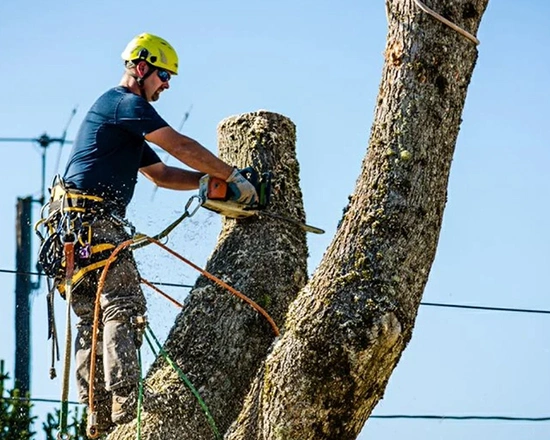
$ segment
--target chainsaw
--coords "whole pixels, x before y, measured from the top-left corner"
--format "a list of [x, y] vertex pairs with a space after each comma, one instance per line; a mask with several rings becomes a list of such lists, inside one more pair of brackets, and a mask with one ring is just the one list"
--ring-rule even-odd
[[251, 205], [245, 205], [234, 200], [234, 195], [228, 183], [221, 179], [207, 175], [203, 176], [200, 180], [199, 187], [199, 196], [202, 207], [230, 218], [239, 219], [255, 216], [263, 215], [282, 220], [292, 223], [300, 227], [307, 232], [322, 234], [326, 231], [319, 228], [305, 224], [297, 220], [266, 211], [270, 201], [272, 172], [265, 172], [260, 175], [254, 168], [249, 167], [238, 171], [255, 187], [258, 197], [258, 201]]

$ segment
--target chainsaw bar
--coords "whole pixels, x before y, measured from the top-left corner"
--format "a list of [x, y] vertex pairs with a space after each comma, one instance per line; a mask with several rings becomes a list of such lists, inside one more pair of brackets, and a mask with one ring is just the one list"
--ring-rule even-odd
[[237, 202], [210, 200], [210, 199], [203, 202], [202, 206], [205, 208], [230, 218], [240, 219], [255, 216], [262, 217], [260, 216], [265, 216], [285, 221], [293, 224], [308, 232], [318, 234], [325, 234], [324, 230], [311, 225], [306, 224], [294, 219], [270, 212], [264, 210], [250, 209], [243, 208], [242, 204], [235, 203]]
[[324, 230], [311, 225], [306, 224], [294, 219], [283, 216], [269, 212], [265, 211], [256, 211], [256, 214], [259, 216], [265, 215], [273, 218], [278, 219], [289, 222], [297, 226], [301, 227], [304, 231], [317, 234], [324, 234], [325, 232]]
[[249, 210], [243, 208], [243, 205], [236, 202], [230, 201], [217, 200], [207, 199], [205, 200], [203, 199], [202, 207], [223, 215], [227, 217], [238, 219], [249, 217], [257, 214], [260, 211], [251, 209]]

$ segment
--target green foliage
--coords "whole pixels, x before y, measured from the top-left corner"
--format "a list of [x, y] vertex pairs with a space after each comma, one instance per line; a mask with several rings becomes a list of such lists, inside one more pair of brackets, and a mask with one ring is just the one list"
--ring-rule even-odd
[[[0, 359], [0, 440], [30, 440], [35, 437], [36, 432], [31, 431], [32, 426], [37, 417], [31, 415], [31, 410], [33, 406], [28, 392], [25, 397], [21, 397], [19, 390], [15, 388], [11, 390], [7, 389], [6, 383], [9, 379], [9, 375], [4, 370], [4, 361]], [[80, 412], [78, 407], [73, 411], [69, 411], [68, 416], [67, 433], [71, 440], [87, 440], [86, 431], [86, 416], [85, 411]], [[43, 430], [46, 435], [45, 440], [56, 440], [60, 423], [60, 410], [57, 409], [54, 414], [48, 413], [46, 417], [46, 421], [42, 423]]]
[[0, 361], [0, 440], [30, 440], [36, 433], [31, 431], [31, 427], [36, 417], [31, 416], [31, 411], [32, 405], [29, 399], [29, 395], [22, 397], [18, 389], [6, 390], [6, 382], [10, 377], [4, 370], [4, 360]]

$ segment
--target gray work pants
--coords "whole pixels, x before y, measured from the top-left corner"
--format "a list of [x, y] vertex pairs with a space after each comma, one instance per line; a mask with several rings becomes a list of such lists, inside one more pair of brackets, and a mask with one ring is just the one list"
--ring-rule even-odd
[[[140, 284], [140, 277], [130, 249], [121, 252], [116, 260], [109, 267], [100, 299], [100, 314], [94, 389], [94, 399], [98, 404], [106, 400], [110, 403], [111, 393], [119, 388], [137, 385], [140, 375], [137, 352], [141, 344], [141, 333], [135, 325], [134, 318], [145, 315], [146, 303]], [[85, 275], [84, 279], [72, 290], [72, 308], [78, 319], [75, 345], [76, 363], [76, 375], [79, 398], [82, 403], [87, 403], [90, 371], [94, 309], [98, 283], [102, 270], [101, 268]], [[100, 219], [92, 224], [92, 244], [105, 243], [118, 244], [130, 238], [124, 227], [109, 219]]]

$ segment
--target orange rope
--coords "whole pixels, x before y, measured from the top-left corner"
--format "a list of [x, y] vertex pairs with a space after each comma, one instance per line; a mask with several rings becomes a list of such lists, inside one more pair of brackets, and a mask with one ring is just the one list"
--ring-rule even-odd
[[[100, 296], [103, 289], [108, 269], [110, 265], [114, 260], [116, 256], [120, 251], [134, 242], [134, 239], [123, 241], [109, 256], [101, 274], [97, 289], [94, 307], [94, 315], [92, 331], [92, 341], [90, 365], [90, 369], [88, 394], [88, 405], [92, 421], [95, 420], [94, 387], [96, 366], [97, 348], [97, 342], [99, 330], [100, 300]], [[95, 439], [99, 434], [95, 425], [89, 423], [87, 429], [88, 436]]]
[[74, 242], [68, 242], [64, 244], [64, 253], [66, 261], [66, 272], [65, 276], [67, 281], [71, 281], [74, 274]]
[[144, 238], [156, 244], [179, 259], [195, 269], [203, 275], [227, 290], [231, 293], [247, 303], [254, 309], [267, 319], [270, 324], [274, 332], [275, 336], [279, 336], [280, 332], [276, 324], [266, 311], [254, 301], [243, 294], [226, 283], [177, 253], [166, 246], [159, 241], [145, 236]]
[[[120, 251], [134, 243], [144, 240], [154, 243], [174, 256], [192, 267], [206, 277], [227, 290], [231, 293], [247, 303], [264, 317], [270, 324], [274, 332], [275, 336], [279, 336], [280, 332], [276, 324], [266, 311], [254, 301], [232, 287], [226, 283], [169, 248], [158, 240], [147, 236], [140, 236], [140, 238], [127, 240], [119, 244], [114, 250], [108, 258], [99, 279], [95, 302], [90, 365], [89, 392], [89, 407], [90, 413], [94, 413], [95, 408], [94, 399], [94, 391], [93, 386], [95, 379], [96, 363], [97, 343], [99, 323], [100, 305], [100, 296], [104, 286], [107, 273], [110, 266]], [[145, 283], [151, 287], [150, 283]]]
[[141, 282], [145, 284], [158, 293], [180, 308], [184, 307], [183, 306], [183, 305], [169, 295], [164, 292], [160, 289], [155, 286], [147, 280], [143, 278], [141, 278]]

